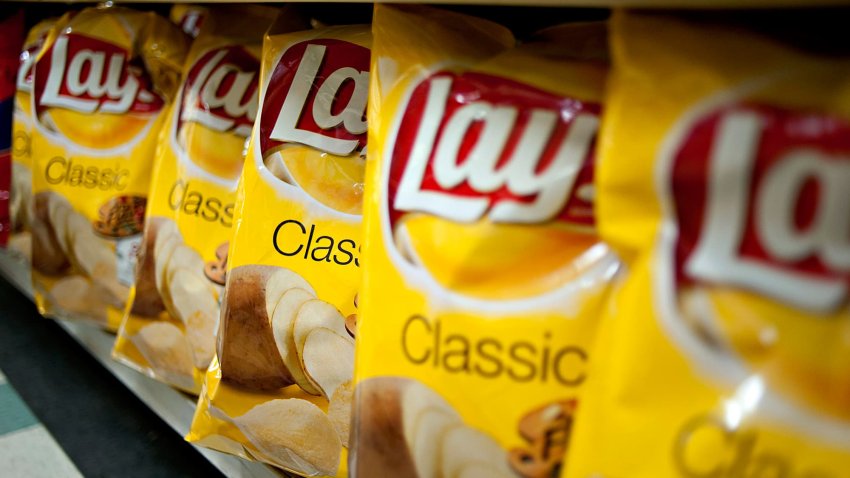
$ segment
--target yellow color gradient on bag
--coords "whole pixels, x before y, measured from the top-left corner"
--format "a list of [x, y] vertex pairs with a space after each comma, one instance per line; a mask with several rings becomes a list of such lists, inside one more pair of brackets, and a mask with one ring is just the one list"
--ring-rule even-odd
[[300, 475], [346, 476], [346, 454], [355, 344], [346, 327], [346, 317], [354, 315], [360, 278], [361, 212], [366, 138], [366, 102], [368, 95], [371, 36], [368, 25], [342, 26], [290, 33], [275, 25], [264, 39], [260, 109], [252, 134], [238, 192], [234, 234], [231, 240], [216, 359], [210, 367], [188, 440], [247, 458], [259, 460]]
[[31, 235], [29, 231], [32, 210], [32, 159], [31, 148], [32, 120], [32, 104], [31, 95], [32, 91], [33, 69], [36, 58], [55, 19], [48, 19], [40, 22], [30, 29], [24, 42], [20, 58], [20, 62], [16, 80], [15, 104], [13, 117], [12, 148], [12, 184], [9, 201], [12, 230], [7, 247], [28, 264], [31, 256]]
[[580, 395], [594, 351], [590, 349], [607, 283], [618, 265], [593, 229], [593, 155], [606, 71], [605, 64], [571, 56], [570, 44], [547, 41], [515, 47], [509, 31], [488, 21], [431, 8], [376, 5], [374, 19], [373, 82], [369, 93], [370, 157], [367, 168], [364, 268], [357, 323], [356, 385], [350, 466], [352, 476], [437, 477], [474, 476], [535, 478], [557, 474], [568, 447], [573, 414], [584, 405]]
[[581, 407], [566, 476], [650, 478], [679, 477], [850, 477], [850, 315], [847, 298], [850, 246], [847, 235], [850, 171], [850, 58], [817, 56], [755, 33], [663, 17], [618, 12], [613, 19], [614, 72], [607, 99], [597, 183], [598, 222], [601, 234], [626, 260], [628, 273], [611, 300], [595, 347], [606, 352], [592, 365], [586, 407]]
[[32, 265], [36, 302], [41, 314], [71, 316], [92, 320], [112, 330], [117, 330], [132, 282], [136, 250], [140, 242], [157, 138], [169, 102], [177, 87], [187, 44], [184, 35], [172, 24], [154, 14], [117, 8], [90, 8], [62, 17], [51, 29], [34, 65], [31, 147], [33, 170]]
[[199, 394], [207, 368], [215, 352], [215, 337], [220, 311], [219, 301], [225, 282], [225, 266], [234, 217], [237, 183], [244, 160], [245, 144], [256, 117], [263, 31], [270, 26], [278, 12], [275, 8], [252, 6], [239, 8], [219, 7], [211, 11], [188, 55], [178, 96], [170, 109], [160, 137], [147, 208], [147, 219], [136, 272], [136, 279], [112, 356], [141, 371], [191, 393]]

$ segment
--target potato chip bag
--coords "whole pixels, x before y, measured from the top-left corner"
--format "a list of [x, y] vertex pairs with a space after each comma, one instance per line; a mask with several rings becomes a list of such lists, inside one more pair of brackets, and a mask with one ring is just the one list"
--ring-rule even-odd
[[19, 64], [18, 58], [25, 33], [23, 10], [17, 9], [10, 9], [0, 15], [0, 28], [4, 32], [0, 42], [0, 129], [0, 175], [0, 247], [6, 247], [8, 243], [12, 224], [11, 196], [13, 167], [11, 157], [13, 113], [16, 88], [16, 74]]
[[371, 34], [368, 25], [340, 26], [283, 34], [276, 24], [264, 40], [259, 113], [251, 137], [239, 187], [234, 226], [226, 268], [227, 276], [218, 335], [217, 357], [211, 364], [188, 439], [194, 442], [244, 457], [259, 460], [301, 475], [345, 476], [347, 437], [355, 342], [346, 329], [345, 318], [355, 313], [356, 294], [360, 283], [359, 254], [366, 137], [366, 103], [368, 95]]
[[258, 86], [263, 35], [279, 11], [272, 7], [242, 6], [213, 8], [188, 54], [178, 95], [170, 108], [160, 137], [147, 206], [145, 233], [140, 249], [135, 282], [114, 349], [114, 357], [147, 374], [195, 394], [199, 393], [205, 373], [214, 354], [216, 329], [220, 311], [219, 298], [225, 284], [227, 255], [234, 214], [237, 182], [244, 162], [244, 148], [258, 111]]
[[509, 31], [488, 21], [430, 8], [376, 5], [374, 21], [373, 71], [370, 100], [363, 281], [358, 306], [355, 397], [350, 470], [355, 477], [549, 477], [557, 474], [568, 445], [573, 414], [582, 404], [581, 396], [599, 309], [618, 262], [594, 233], [593, 200], [594, 151], [607, 65], [570, 56], [570, 43], [534, 43], [515, 48]]
[[[210, 13], [210, 9], [199, 5], [181, 3], [177, 3], [172, 6], [170, 13], [170, 18], [172, 22], [176, 24], [187, 34], [194, 38], [198, 36], [205, 20]], [[238, 20], [239, 12], [233, 9], [233, 19]], [[258, 25], [257, 31], [262, 31]]]
[[8, 249], [14, 252], [28, 267], [31, 255], [31, 235], [29, 231], [30, 218], [33, 211], [32, 190], [32, 161], [31, 148], [32, 120], [32, 104], [31, 96], [34, 64], [46, 36], [56, 19], [45, 19], [31, 28], [26, 37], [20, 54], [19, 65], [16, 77], [16, 86], [14, 112], [12, 130], [12, 147], [11, 151], [12, 167], [12, 182], [9, 201], [10, 205], [11, 233], [8, 244]]
[[585, 405], [580, 408], [566, 477], [718, 477], [850, 478], [850, 311], [848, 307], [850, 162], [850, 58], [818, 56], [746, 30], [645, 14], [617, 12], [613, 21], [614, 70], [607, 99], [597, 177], [597, 216], [600, 233], [626, 261], [628, 274], [612, 296], [596, 345], [602, 353], [592, 367]]
[[158, 15], [117, 7], [89, 8], [62, 17], [50, 31], [33, 67], [33, 105], [31, 146], [33, 169], [33, 212], [31, 217], [33, 284], [38, 308], [43, 315], [53, 316], [58, 313], [90, 319], [114, 331], [120, 323], [129, 289], [133, 282], [136, 253], [141, 235], [157, 137], [169, 102], [175, 92], [187, 46], [184, 33]]

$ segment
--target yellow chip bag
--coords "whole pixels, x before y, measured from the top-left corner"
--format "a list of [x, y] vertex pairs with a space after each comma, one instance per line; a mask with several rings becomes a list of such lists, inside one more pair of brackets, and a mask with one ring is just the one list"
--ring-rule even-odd
[[47, 19], [36, 24], [28, 33], [22, 48], [16, 82], [15, 102], [13, 120], [11, 159], [12, 159], [12, 177], [9, 204], [12, 229], [7, 247], [28, 263], [31, 256], [31, 235], [29, 231], [31, 216], [33, 211], [31, 138], [33, 126], [32, 121], [32, 100], [33, 68], [36, 58], [44, 43], [45, 38], [56, 19]]
[[593, 158], [607, 66], [568, 55], [570, 44], [534, 43], [515, 48], [509, 31], [488, 21], [429, 8], [376, 5], [374, 20], [373, 78], [370, 93], [370, 158], [367, 169], [364, 266], [357, 327], [356, 382], [350, 470], [356, 477], [548, 477], [557, 475], [568, 446], [573, 413], [584, 404], [580, 395], [593, 351], [589, 349], [607, 284], [618, 265], [593, 230]]
[[619, 11], [613, 19], [614, 70], [606, 105], [597, 178], [597, 217], [602, 237], [622, 254], [629, 272], [612, 298], [596, 346], [605, 352], [593, 363], [585, 406], [580, 407], [567, 476], [650, 478], [679, 477], [721, 477], [850, 478], [850, 313], [847, 290], [850, 267], [850, 58], [817, 56], [742, 29]]
[[34, 65], [31, 151], [33, 167], [32, 262], [36, 302], [42, 314], [51, 316], [59, 312], [92, 319], [112, 330], [117, 329], [133, 278], [136, 250], [140, 243], [156, 142], [166, 107], [179, 81], [179, 74], [187, 47], [184, 35], [172, 24], [152, 13], [110, 7], [90, 8], [62, 17], [50, 31]]
[[[170, 17], [171, 21], [178, 25], [184, 32], [194, 38], [198, 36], [206, 19], [210, 14], [210, 9], [204, 6], [181, 3], [175, 3], [170, 10]], [[231, 19], [238, 19], [239, 15], [239, 11], [233, 10]], [[257, 31], [262, 32], [262, 25], [258, 25]], [[218, 9], [222, 9], [219, 5]]]
[[258, 111], [258, 87], [263, 33], [270, 25], [279, 11], [273, 7], [243, 6], [238, 8], [218, 7], [211, 12], [188, 55], [179, 94], [170, 109], [159, 142], [147, 208], [145, 236], [140, 248], [135, 282], [113, 353], [116, 358], [145, 373], [192, 393], [199, 393], [206, 370], [214, 354], [216, 330], [220, 312], [219, 301], [225, 282], [225, 268], [234, 215], [237, 182], [244, 162], [244, 148]]
[[216, 359], [211, 364], [188, 439], [213, 448], [262, 461], [301, 475], [346, 475], [347, 430], [354, 359], [354, 341], [346, 329], [344, 318], [354, 313], [360, 278], [359, 248], [366, 137], [366, 103], [368, 95], [371, 36], [368, 25], [344, 26], [281, 34], [276, 24], [266, 37], [263, 52], [260, 111], [252, 133], [239, 188], [233, 237], [230, 244]]

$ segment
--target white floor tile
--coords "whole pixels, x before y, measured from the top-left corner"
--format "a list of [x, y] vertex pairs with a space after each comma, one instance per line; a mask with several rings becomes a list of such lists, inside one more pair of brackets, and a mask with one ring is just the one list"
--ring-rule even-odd
[[35, 425], [0, 437], [0, 473], [5, 478], [53, 478], [57, 477], [82, 478], [82, 476], [67, 456], [43, 426]]

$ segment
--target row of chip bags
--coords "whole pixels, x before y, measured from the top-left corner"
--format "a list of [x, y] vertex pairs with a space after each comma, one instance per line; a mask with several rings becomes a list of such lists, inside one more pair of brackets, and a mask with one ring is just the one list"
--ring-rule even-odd
[[153, 13], [112, 6], [85, 8], [36, 25], [25, 40], [17, 79], [7, 253], [30, 265], [37, 306], [44, 316], [88, 320], [116, 333], [114, 359], [199, 398], [188, 441], [306, 476], [457, 478], [850, 478], [850, 56], [841, 47], [822, 51], [782, 32], [722, 17], [615, 10], [608, 21], [576, 22], [545, 28], [519, 40], [505, 27], [486, 19], [435, 7], [375, 5], [371, 26], [313, 23], [297, 6], [175, 6], [173, 23]]

